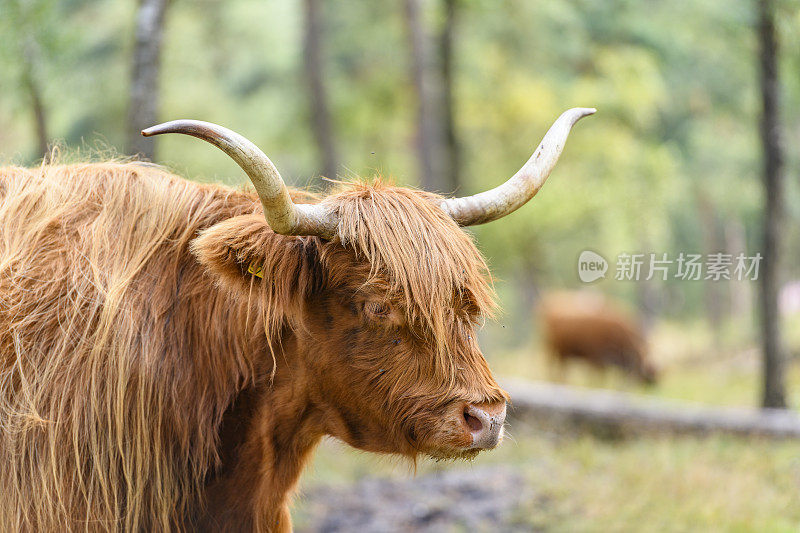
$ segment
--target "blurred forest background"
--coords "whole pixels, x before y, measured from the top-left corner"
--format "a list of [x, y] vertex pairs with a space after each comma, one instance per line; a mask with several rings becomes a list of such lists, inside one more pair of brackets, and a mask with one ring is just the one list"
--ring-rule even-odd
[[[141, 139], [139, 129], [168, 119], [191, 118], [217, 122], [248, 137], [265, 151], [292, 185], [325, 188], [323, 177], [387, 174], [399, 182], [445, 193], [469, 194], [498, 185], [523, 165], [553, 120], [569, 106], [597, 107], [598, 113], [577, 125], [549, 182], [533, 203], [500, 221], [473, 230], [490, 263], [505, 312], [483, 329], [483, 349], [499, 374], [543, 378], [533, 307], [539, 296], [551, 288], [578, 288], [577, 259], [582, 250], [594, 250], [612, 263], [620, 253], [738, 253], [767, 255], [767, 281], [615, 281], [613, 269], [592, 287], [626, 302], [646, 326], [663, 379], [649, 394], [728, 405], [800, 405], [800, 263], [800, 4], [794, 0], [754, 1], [559, 0], [405, 0], [394, 2], [352, 2], [341, 0], [0, 0], [0, 156], [5, 164], [36, 164], [54, 143], [72, 158], [143, 155], [192, 179], [239, 184], [247, 180], [231, 160], [205, 144], [177, 136]], [[778, 390], [772, 397], [764, 387], [763, 360]], [[628, 388], [634, 384], [607, 380], [603, 385]], [[592, 376], [579, 374], [571, 379], [591, 383]]]

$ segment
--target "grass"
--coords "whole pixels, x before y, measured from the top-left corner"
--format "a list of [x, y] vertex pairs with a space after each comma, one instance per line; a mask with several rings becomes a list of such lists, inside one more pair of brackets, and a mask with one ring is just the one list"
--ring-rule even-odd
[[[535, 489], [536, 498], [518, 510], [518, 520], [534, 529], [569, 532], [618, 531], [690, 531], [793, 532], [800, 530], [800, 443], [737, 439], [721, 436], [701, 438], [679, 437], [661, 437], [608, 441], [585, 435], [567, 435], [539, 431], [531, 427], [514, 428], [515, 437], [506, 441], [498, 450], [483, 454], [469, 464], [421, 461], [417, 475], [439, 469], [466, 468], [489, 465], [514, 465]], [[407, 477], [415, 475], [409, 465], [359, 452], [329, 440], [323, 446], [303, 479], [302, 487], [310, 487], [320, 483], [343, 485], [368, 476]], [[303, 502], [300, 497], [293, 514], [303, 516]]]

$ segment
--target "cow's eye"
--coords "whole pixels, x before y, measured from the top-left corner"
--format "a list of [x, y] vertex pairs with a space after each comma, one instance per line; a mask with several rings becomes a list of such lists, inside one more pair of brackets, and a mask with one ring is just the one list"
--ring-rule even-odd
[[381, 302], [368, 302], [365, 307], [367, 313], [373, 316], [378, 317], [383, 317], [387, 316], [390, 312], [390, 307], [387, 303]]

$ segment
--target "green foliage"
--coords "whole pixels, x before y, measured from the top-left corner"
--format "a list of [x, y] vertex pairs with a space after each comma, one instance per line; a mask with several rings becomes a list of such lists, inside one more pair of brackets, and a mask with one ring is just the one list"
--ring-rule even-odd
[[[497, 185], [523, 165], [547, 127], [562, 110], [576, 105], [598, 107], [597, 115], [578, 124], [549, 183], [532, 204], [502, 221], [474, 229], [495, 270], [505, 307], [527, 315], [521, 293], [553, 286], [578, 286], [575, 261], [581, 250], [592, 249], [613, 260], [620, 252], [707, 252], [712, 228], [721, 234], [732, 222], [744, 225], [748, 254], [759, 250], [761, 191], [757, 122], [759, 110], [753, 4], [720, 0], [678, 3], [628, 0], [548, 2], [465, 0], [458, 3], [455, 57], [456, 121], [463, 159], [464, 181], [457, 193], [470, 193]], [[247, 0], [172, 2], [167, 17], [161, 80], [162, 119], [187, 117], [216, 121], [243, 133], [266, 151], [291, 183], [302, 186], [311, 181], [316, 156], [302, 71], [302, 3]], [[0, 139], [4, 161], [30, 163], [37, 157], [27, 95], [21, 87], [25, 42], [33, 42], [36, 53], [35, 75], [42, 87], [52, 135], [70, 147], [124, 146], [135, 2], [119, 0], [0, 1], [0, 73]], [[405, 23], [401, 4], [333, 0], [322, 3], [327, 81], [343, 176], [379, 173], [394, 176], [400, 183], [417, 184], [413, 146], [414, 120]], [[793, 74], [800, 69], [800, 8], [794, 1], [779, 2], [788, 175], [796, 178], [800, 164], [800, 78]], [[244, 182], [242, 174], [228, 158], [205, 145], [179, 136], [160, 137], [162, 162], [187, 176], [206, 181]], [[677, 310], [664, 304], [662, 311], [691, 317], [701, 313], [705, 284], [669, 283], [656, 285], [659, 293], [690, 304]], [[791, 258], [800, 255], [797, 223], [800, 218], [800, 181], [789, 179], [787, 240]], [[442, 25], [443, 11], [439, 2], [423, 2], [423, 20], [432, 34]], [[605, 279], [599, 288], [629, 299], [636, 295], [634, 284]], [[788, 277], [799, 277], [798, 261], [790, 261]], [[710, 230], [699, 221], [710, 204]]]

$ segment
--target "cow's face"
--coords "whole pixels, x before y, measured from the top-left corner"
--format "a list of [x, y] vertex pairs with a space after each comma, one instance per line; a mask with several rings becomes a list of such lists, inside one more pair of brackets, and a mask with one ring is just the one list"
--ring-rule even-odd
[[321, 244], [319, 262], [324, 279], [317, 297], [309, 300], [302, 320], [306, 332], [297, 334], [305, 340], [308, 372], [313, 374], [318, 404], [325, 408], [328, 432], [361, 449], [413, 455], [420, 452], [439, 457], [469, 456], [496, 445], [502, 438], [506, 396], [496, 383], [476, 342], [476, 326], [493, 305], [485, 262], [467, 234], [439, 208], [439, 196], [377, 184], [352, 186], [330, 197], [340, 219], [338, 239]]
[[292, 356], [298, 358], [312, 404], [322, 412], [326, 432], [362, 449], [413, 456], [421, 452], [437, 457], [468, 457], [498, 444], [502, 438], [507, 396], [494, 380], [476, 341], [476, 328], [484, 315], [492, 311], [493, 296], [484, 261], [468, 235], [438, 207], [439, 197], [421, 192], [375, 184], [351, 186], [325, 200], [334, 205], [340, 219], [338, 236], [328, 241], [313, 237], [286, 237], [273, 234], [258, 215], [238, 217], [210, 228], [195, 241], [195, 254], [220, 278], [265, 311], [265, 325], [275, 333], [288, 324], [297, 347]]
[[480, 320], [480, 309], [466, 297], [453, 301], [442, 328], [448, 342], [438, 344], [428, 327], [412, 319], [404, 299], [391, 294], [386, 281], [370, 277], [370, 265], [358, 261], [351, 251], [340, 248], [327, 254], [326, 263], [334, 270], [325, 289], [314, 302], [306, 307], [303, 322], [306, 327], [298, 332], [307, 373], [312, 376], [314, 403], [323, 409], [327, 432], [360, 449], [414, 455], [419, 452], [438, 457], [472, 456], [481, 450], [495, 447], [502, 439], [507, 397], [494, 380], [476, 341], [476, 326]]

